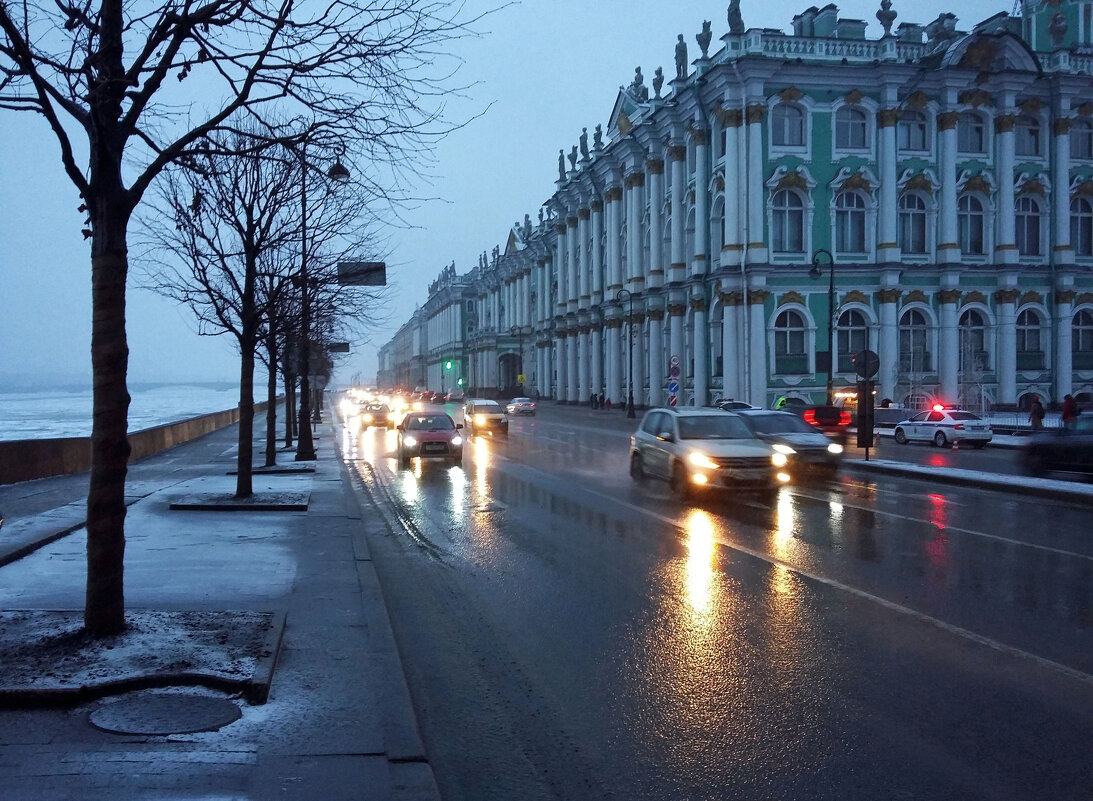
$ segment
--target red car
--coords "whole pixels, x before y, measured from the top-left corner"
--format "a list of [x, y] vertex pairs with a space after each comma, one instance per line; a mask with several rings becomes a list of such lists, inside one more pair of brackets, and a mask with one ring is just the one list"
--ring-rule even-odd
[[799, 413], [808, 424], [828, 435], [832, 439], [841, 444], [846, 444], [849, 430], [852, 421], [850, 413], [837, 406], [815, 405], [804, 407]]
[[410, 458], [433, 459], [441, 460], [453, 465], [460, 465], [462, 461], [463, 447], [462, 424], [456, 424], [449, 414], [443, 413], [412, 412], [406, 415], [398, 426], [397, 459], [399, 468], [406, 467]]

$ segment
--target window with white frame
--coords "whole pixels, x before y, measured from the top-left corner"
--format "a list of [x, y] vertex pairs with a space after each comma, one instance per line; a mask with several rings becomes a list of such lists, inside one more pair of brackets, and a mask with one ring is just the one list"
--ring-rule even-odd
[[1041, 320], [1037, 312], [1031, 309], [1025, 309], [1020, 312], [1017, 318], [1016, 331], [1017, 369], [1022, 370], [1043, 370], [1045, 361], [1041, 343]]
[[855, 106], [842, 106], [836, 110], [835, 121], [835, 145], [837, 149], [864, 149], [868, 147], [868, 118], [864, 110]]
[[919, 152], [928, 151], [928, 123], [926, 115], [920, 110], [910, 109], [901, 113], [897, 126], [897, 146], [900, 151], [912, 151]]
[[868, 325], [867, 320], [863, 312], [857, 309], [849, 309], [842, 313], [837, 322], [836, 340], [837, 344], [837, 372], [851, 372], [855, 369], [851, 360], [854, 354], [858, 353], [868, 348]]
[[772, 144], [777, 147], [803, 147], [805, 143], [805, 113], [801, 107], [790, 103], [780, 103], [771, 110], [769, 126]]
[[962, 254], [967, 255], [983, 255], [985, 251], [985, 216], [982, 202], [976, 196], [965, 194], [958, 199], [958, 221], [959, 243]]
[[907, 309], [901, 317], [899, 327], [899, 349], [900, 371], [912, 375], [920, 375], [932, 369], [930, 354], [928, 350], [928, 334], [929, 328], [926, 316], [920, 309]]
[[959, 115], [957, 126], [957, 140], [958, 152], [968, 154], [985, 154], [987, 150], [987, 141], [985, 123], [983, 117], [975, 112], [964, 112]]
[[858, 192], [842, 192], [836, 196], [835, 207], [835, 248], [838, 253], [851, 254], [865, 253], [866, 247], [866, 204], [864, 199]]
[[1022, 115], [1017, 118], [1015, 129], [1015, 153], [1019, 156], [1041, 156], [1041, 127], [1040, 122], [1036, 117], [1029, 115]]
[[898, 213], [898, 244], [904, 254], [927, 254], [927, 209], [925, 200], [919, 195], [914, 193], [906, 193], [900, 197]]
[[1070, 208], [1070, 235], [1071, 245], [1076, 255], [1082, 257], [1093, 256], [1093, 202], [1087, 197], [1077, 197], [1072, 200]]
[[804, 320], [799, 312], [790, 309], [780, 313], [775, 320], [774, 331], [775, 372], [779, 374], [802, 374], [808, 372], [808, 360], [806, 348], [806, 330]]
[[1041, 217], [1039, 204], [1035, 198], [1026, 195], [1018, 198], [1015, 203], [1015, 244], [1021, 256], [1035, 256], [1041, 254]]
[[1084, 119], [1078, 119], [1072, 121], [1069, 133], [1070, 156], [1072, 160], [1087, 161], [1093, 160], [1093, 123]]
[[960, 361], [959, 368], [961, 372], [981, 371], [989, 369], [989, 360], [986, 348], [986, 326], [982, 314], [976, 309], [967, 309], [962, 313], [958, 323], [960, 350]]
[[1073, 316], [1072, 331], [1072, 368], [1082, 370], [1093, 369], [1093, 312], [1088, 309], [1081, 309]]
[[792, 190], [779, 190], [772, 199], [772, 250], [776, 253], [804, 253], [804, 200], [800, 194]]

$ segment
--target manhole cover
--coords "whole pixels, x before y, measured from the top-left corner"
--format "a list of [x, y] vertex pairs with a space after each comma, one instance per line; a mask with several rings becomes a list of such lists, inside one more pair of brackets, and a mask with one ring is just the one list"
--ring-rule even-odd
[[180, 734], [217, 730], [239, 719], [241, 715], [239, 708], [228, 699], [207, 696], [176, 693], [148, 693], [131, 695], [105, 704], [92, 712], [89, 717], [91, 723], [97, 728], [110, 733], [156, 735]]

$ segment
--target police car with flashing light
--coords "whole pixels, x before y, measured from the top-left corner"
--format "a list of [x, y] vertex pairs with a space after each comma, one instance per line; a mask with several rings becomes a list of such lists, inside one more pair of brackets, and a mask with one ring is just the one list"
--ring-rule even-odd
[[974, 413], [936, 403], [932, 408], [921, 412], [897, 424], [894, 433], [894, 440], [900, 444], [907, 444], [914, 441], [930, 442], [939, 447], [946, 447], [956, 443], [965, 443], [977, 448], [981, 448], [991, 441], [993, 434], [989, 423]]

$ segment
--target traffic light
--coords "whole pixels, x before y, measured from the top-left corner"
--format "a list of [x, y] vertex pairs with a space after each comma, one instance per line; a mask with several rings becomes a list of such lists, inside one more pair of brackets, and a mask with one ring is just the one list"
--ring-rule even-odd
[[444, 364], [444, 369], [448, 371], [450, 371], [451, 370], [453, 366], [453, 362], [451, 360], [447, 360]]
[[459, 386], [463, 386], [464, 382], [464, 380], [462, 377], [457, 380], [457, 383]]

